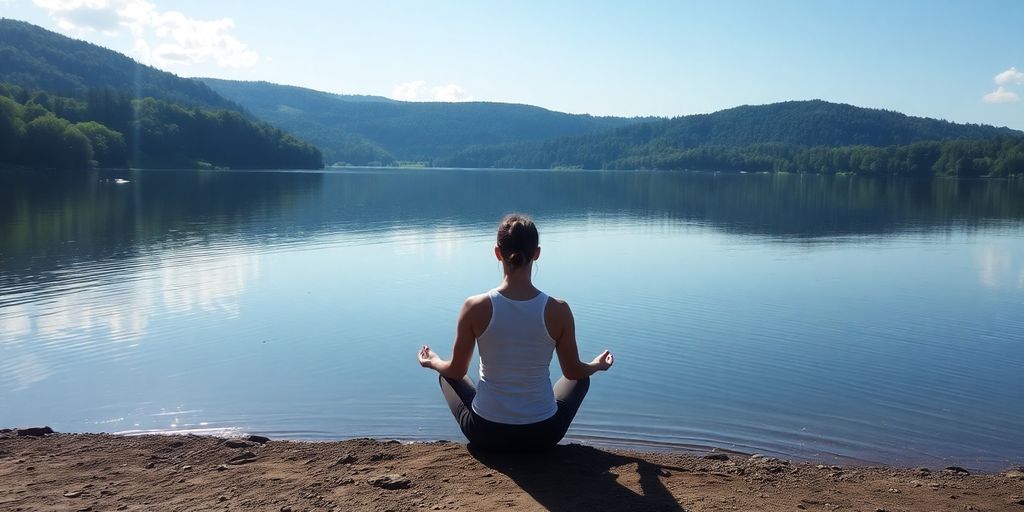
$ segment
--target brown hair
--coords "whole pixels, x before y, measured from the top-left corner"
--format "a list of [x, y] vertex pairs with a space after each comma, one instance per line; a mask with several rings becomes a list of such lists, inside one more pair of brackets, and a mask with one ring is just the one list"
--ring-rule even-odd
[[503, 260], [512, 270], [525, 266], [532, 258], [535, 253], [539, 243], [539, 237], [537, 229], [532, 219], [528, 215], [514, 213], [505, 216], [499, 224], [497, 234], [497, 244]]

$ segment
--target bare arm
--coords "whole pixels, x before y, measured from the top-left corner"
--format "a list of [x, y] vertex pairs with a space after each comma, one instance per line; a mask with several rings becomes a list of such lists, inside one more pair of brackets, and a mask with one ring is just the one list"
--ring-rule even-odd
[[578, 348], [575, 335], [574, 317], [567, 303], [556, 299], [549, 305], [544, 315], [549, 329], [549, 333], [556, 342], [556, 351], [563, 374], [569, 380], [579, 380], [590, 376], [597, 372], [606, 370], [612, 366], [614, 359], [609, 351], [605, 350], [589, 363], [582, 362], [579, 358]]
[[490, 303], [485, 296], [475, 296], [467, 299], [461, 308], [457, 322], [455, 339], [453, 345], [452, 358], [447, 361], [441, 358], [426, 345], [421, 348], [418, 358], [421, 366], [436, 370], [443, 376], [454, 379], [460, 379], [466, 375], [475, 346], [475, 341], [480, 332], [480, 324], [483, 316], [490, 316]]

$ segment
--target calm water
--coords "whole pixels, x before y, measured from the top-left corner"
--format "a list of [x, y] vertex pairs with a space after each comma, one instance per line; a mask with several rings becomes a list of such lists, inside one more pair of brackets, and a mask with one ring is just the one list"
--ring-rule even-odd
[[261, 433], [283, 438], [326, 439], [366, 436], [406, 439], [462, 439], [438, 391], [435, 375], [416, 365], [415, 350], [426, 342], [448, 356], [460, 301], [497, 284], [501, 273], [491, 254], [494, 224], [503, 213], [518, 209], [536, 215], [544, 251], [535, 278], [539, 286], [573, 304], [582, 353], [588, 358], [608, 346], [617, 356], [614, 370], [597, 376], [569, 438], [598, 445], [652, 449], [722, 448], [802, 459], [961, 466], [994, 470], [1024, 459], [1024, 182], [877, 181], [863, 178], [566, 171], [349, 170], [323, 173], [141, 172], [36, 178], [14, 173], [0, 173], [0, 426], [49, 424], [59, 431]]

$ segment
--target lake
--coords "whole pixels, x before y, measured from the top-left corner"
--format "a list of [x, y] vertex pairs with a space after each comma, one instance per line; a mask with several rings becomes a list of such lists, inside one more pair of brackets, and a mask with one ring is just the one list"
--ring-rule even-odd
[[858, 177], [650, 172], [349, 169], [318, 172], [164, 171], [100, 172], [59, 175], [0, 172], [0, 426], [49, 425], [61, 432], [262, 433], [278, 439], [337, 439], [368, 436], [406, 440], [463, 439], [440, 394], [435, 374], [418, 366], [415, 351], [425, 343], [448, 357], [461, 300], [497, 285], [502, 275], [492, 253], [496, 223], [505, 212], [526, 211], [537, 219], [543, 250], [534, 275], [538, 287], [572, 304], [584, 359], [610, 347], [617, 359], [611, 371], [597, 375], [568, 438], [572, 441], [645, 450], [706, 450], [712, 447], [803, 460], [965, 467], [995, 471], [1024, 459], [1024, 181], [881, 180]]

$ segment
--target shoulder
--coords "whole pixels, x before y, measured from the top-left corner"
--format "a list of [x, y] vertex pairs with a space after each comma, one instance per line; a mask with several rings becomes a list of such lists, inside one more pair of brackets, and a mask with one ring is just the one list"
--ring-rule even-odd
[[466, 322], [471, 327], [475, 335], [479, 336], [486, 328], [490, 321], [492, 313], [492, 304], [488, 293], [469, 296], [464, 302], [460, 314], [460, 322]]
[[549, 296], [545, 309], [545, 319], [550, 323], [560, 324], [572, 320], [573, 315], [568, 302], [563, 299]]
[[546, 307], [546, 311], [558, 314], [567, 314], [571, 315], [571, 310], [567, 301], [563, 299], [551, 296], [549, 296]]
[[489, 293], [480, 294], [471, 296], [465, 299], [463, 306], [463, 310], [468, 312], [478, 310], [485, 309], [489, 311], [491, 307], [491, 303]]

